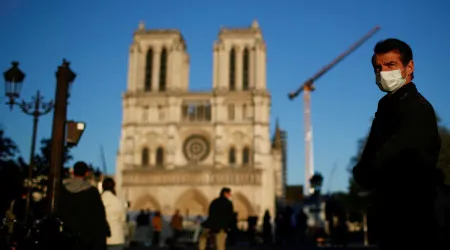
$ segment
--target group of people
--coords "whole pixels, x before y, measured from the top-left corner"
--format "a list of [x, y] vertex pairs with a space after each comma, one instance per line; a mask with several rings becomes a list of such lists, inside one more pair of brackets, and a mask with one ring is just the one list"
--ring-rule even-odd
[[[192, 242], [198, 241], [199, 250], [206, 250], [210, 239], [213, 239], [214, 244], [218, 250], [225, 250], [227, 238], [235, 220], [235, 214], [231, 200], [231, 188], [224, 187], [220, 192], [219, 197], [212, 201], [209, 207], [208, 216], [205, 221], [199, 214], [195, 219], [196, 229], [191, 237]], [[150, 237], [152, 246], [159, 246], [163, 227], [163, 223], [160, 211], [156, 211], [152, 214], [149, 210], [145, 211], [142, 209], [136, 218], [136, 229], [132, 236], [135, 241], [146, 242]], [[184, 219], [179, 210], [177, 209], [170, 220], [170, 227], [172, 230], [172, 234], [165, 243], [171, 248], [175, 247], [183, 235], [183, 225]]]
[[[136, 219], [136, 229], [131, 237], [132, 237], [134, 242], [135, 241], [147, 243], [149, 238], [151, 238], [151, 246], [161, 246], [161, 236], [163, 229], [163, 219], [160, 211], [156, 210], [153, 214], [148, 210], [141, 210]], [[172, 231], [171, 244], [174, 244], [182, 236], [183, 226], [183, 218], [181, 215], [179, 210], [177, 209], [173, 215], [171, 219], [170, 224]]]
[[86, 163], [82, 162], [76, 162], [73, 167], [73, 178], [69, 179], [65, 182], [61, 191], [61, 201], [58, 210], [58, 214], [60, 218], [64, 223], [65, 230], [73, 235], [74, 239], [73, 245], [76, 250], [104, 250], [105, 248], [109, 250], [123, 250], [125, 246], [126, 226], [126, 203], [117, 197], [115, 189], [115, 181], [111, 178], [104, 178], [102, 185], [102, 193], [100, 194], [97, 188], [85, 181], [88, 174], [88, 167]]
[[[30, 199], [27, 206], [27, 190], [21, 186], [21, 191], [17, 198], [10, 201], [3, 216], [6, 220], [2, 228], [6, 235], [4, 244], [21, 249], [29, 249], [37, 242], [42, 242], [48, 237], [50, 228], [44, 227], [44, 221], [61, 221], [64, 229], [62, 234], [51, 236], [50, 242], [63, 242], [65, 249], [82, 250], [123, 250], [125, 246], [126, 226], [126, 203], [117, 197], [115, 189], [115, 181], [111, 178], [105, 178], [102, 183], [102, 192], [86, 180], [89, 173], [88, 165], [84, 162], [79, 161], [73, 165], [73, 178], [65, 179], [60, 190], [59, 199], [54, 216], [46, 216], [47, 199]], [[47, 236], [43, 238], [44, 233]]]

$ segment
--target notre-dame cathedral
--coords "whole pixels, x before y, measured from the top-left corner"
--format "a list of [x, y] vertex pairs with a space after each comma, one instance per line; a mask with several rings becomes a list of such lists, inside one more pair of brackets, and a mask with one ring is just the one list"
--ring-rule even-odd
[[122, 198], [130, 201], [131, 210], [147, 209], [159, 210], [164, 214], [170, 215], [177, 208], [185, 215], [205, 215], [210, 202], [217, 197], [221, 188], [225, 186], [232, 188], [234, 206], [240, 220], [252, 215], [261, 216], [267, 210], [274, 214], [277, 200], [285, 196], [285, 140], [277, 123], [275, 134], [270, 135], [270, 119], [271, 97], [266, 84], [266, 46], [259, 23], [255, 20], [251, 26], [242, 28], [221, 28], [213, 45], [213, 77], [211, 90], [203, 92], [189, 92], [189, 76], [190, 66], [186, 43], [180, 31], [175, 29], [146, 29], [142, 22], [134, 33], [129, 53], [129, 62], [127, 88], [123, 96], [123, 117], [119, 151], [117, 157], [116, 173], [117, 189]]

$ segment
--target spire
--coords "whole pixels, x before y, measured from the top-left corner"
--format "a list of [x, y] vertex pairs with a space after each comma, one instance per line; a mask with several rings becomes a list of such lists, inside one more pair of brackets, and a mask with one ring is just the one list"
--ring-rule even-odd
[[252, 23], [252, 26], [251, 27], [255, 29], [258, 29], [259, 28], [259, 24], [257, 20], [255, 18]]
[[274, 141], [274, 149], [281, 149], [282, 147], [281, 130], [279, 126], [279, 120], [277, 117], [276, 122], [275, 134]]
[[140, 21], [139, 23], [138, 30], [145, 30], [145, 25], [144, 21]]

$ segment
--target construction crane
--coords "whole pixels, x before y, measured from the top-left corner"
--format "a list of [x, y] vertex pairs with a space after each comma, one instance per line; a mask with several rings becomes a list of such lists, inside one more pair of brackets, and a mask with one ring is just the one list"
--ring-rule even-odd
[[107, 168], [105, 155], [104, 152], [103, 145], [100, 146], [100, 151], [102, 164], [102, 168], [103, 176], [106, 176], [107, 172]]
[[310, 185], [310, 179], [314, 174], [313, 146], [313, 137], [311, 121], [311, 99], [310, 92], [315, 90], [314, 82], [322, 76], [365, 42], [377, 32], [381, 28], [377, 25], [348, 49], [310, 78], [303, 83], [296, 91], [289, 93], [288, 97], [291, 100], [295, 99], [300, 93], [303, 93], [304, 109], [304, 116], [305, 150], [305, 190], [309, 195], [312, 191]]
[[334, 163], [334, 164], [330, 173], [329, 178], [328, 176], [327, 189], [327, 194], [330, 194], [330, 191], [331, 185], [334, 175], [337, 165], [337, 163]]

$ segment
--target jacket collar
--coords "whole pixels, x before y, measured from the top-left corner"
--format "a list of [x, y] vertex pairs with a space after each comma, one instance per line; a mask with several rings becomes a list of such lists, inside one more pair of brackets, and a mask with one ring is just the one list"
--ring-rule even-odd
[[397, 100], [401, 100], [405, 98], [407, 96], [418, 92], [416, 86], [413, 82], [411, 82], [409, 83], [404, 85], [399, 89], [395, 92], [391, 94], [388, 94], [387, 97], [388, 99]]

